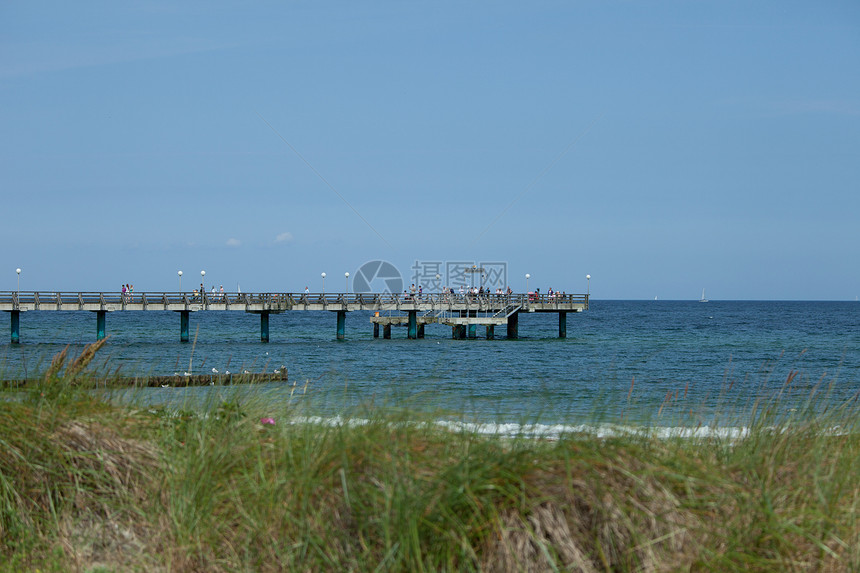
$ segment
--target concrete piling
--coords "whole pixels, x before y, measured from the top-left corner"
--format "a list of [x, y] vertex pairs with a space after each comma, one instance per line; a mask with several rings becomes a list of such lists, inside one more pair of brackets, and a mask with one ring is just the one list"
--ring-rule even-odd
[[408, 332], [407, 339], [417, 339], [417, 312], [413, 310], [410, 311], [408, 311]]
[[106, 334], [106, 311], [101, 310], [97, 312], [97, 340], [101, 340], [105, 338]]
[[337, 340], [345, 340], [345, 320], [346, 312], [342, 310], [337, 312]]
[[518, 312], [516, 312], [507, 317], [507, 338], [512, 339], [518, 338]]
[[20, 311], [16, 310], [10, 311], [11, 317], [11, 344], [18, 344], [20, 341]]
[[189, 335], [190, 311], [180, 311], [180, 342], [189, 342]]
[[265, 342], [268, 343], [270, 339], [269, 336], [269, 312], [260, 312], [261, 326], [261, 342]]

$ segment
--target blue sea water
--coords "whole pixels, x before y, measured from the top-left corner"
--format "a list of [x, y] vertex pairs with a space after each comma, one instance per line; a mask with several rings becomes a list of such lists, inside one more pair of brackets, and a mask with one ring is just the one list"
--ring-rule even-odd
[[[199, 312], [191, 315], [191, 343], [179, 342], [179, 315], [171, 312], [117, 312], [107, 314], [108, 341], [94, 367], [127, 375], [222, 371], [270, 371], [283, 366], [289, 370], [290, 384], [256, 385], [253, 391], [276, 403], [302, 396], [320, 414], [332, 416], [367, 404], [424, 411], [439, 417], [498, 424], [532, 423], [573, 425], [584, 422], [674, 424], [742, 423], [756, 401], [780, 394], [780, 407], [790, 410], [802, 407], [813, 391], [831, 406], [853, 399], [860, 390], [860, 302], [748, 301], [592, 301], [588, 312], [567, 315], [567, 338], [559, 340], [557, 314], [520, 314], [519, 340], [506, 340], [504, 327], [496, 327], [496, 340], [485, 340], [480, 326], [477, 339], [452, 340], [450, 327], [427, 325], [425, 339], [406, 340], [406, 328], [392, 328], [392, 340], [374, 339], [368, 313], [356, 312], [347, 316], [345, 341], [336, 340], [336, 314], [294, 311], [270, 317], [270, 343], [261, 343], [259, 317], [239, 312]], [[29, 312], [21, 314], [21, 344], [0, 347], [0, 376], [10, 379], [33, 375], [47, 366], [51, 357], [70, 343], [74, 352], [95, 338], [95, 314], [75, 312]], [[181, 389], [151, 389], [152, 401], [172, 401], [219, 390], [211, 388]]]

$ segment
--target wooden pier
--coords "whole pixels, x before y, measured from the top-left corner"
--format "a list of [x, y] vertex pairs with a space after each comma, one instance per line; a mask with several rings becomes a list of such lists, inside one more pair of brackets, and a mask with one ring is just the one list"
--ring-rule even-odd
[[[86, 375], [81, 383], [87, 387], [106, 388], [140, 388], [149, 387], [178, 388], [200, 386], [221, 386], [241, 384], [258, 384], [279, 382], [288, 383], [288, 373], [287, 368], [283, 366], [271, 373], [260, 372], [220, 373], [203, 374], [177, 373], [173, 375], [143, 375], [128, 377]], [[10, 379], [0, 381], [0, 388], [21, 388], [37, 381], [33, 379]]]
[[180, 341], [189, 341], [190, 315], [195, 312], [214, 311], [220, 312], [237, 311], [260, 315], [261, 342], [269, 342], [269, 315], [295, 311], [324, 311], [337, 313], [337, 339], [345, 339], [345, 321], [347, 312], [370, 311], [374, 313], [370, 320], [377, 338], [381, 325], [384, 338], [390, 338], [391, 326], [406, 325], [408, 339], [423, 338], [425, 324], [442, 324], [451, 326], [454, 339], [475, 338], [478, 326], [485, 326], [487, 338], [493, 338], [495, 325], [507, 325], [507, 338], [518, 338], [518, 315], [523, 312], [558, 313], [560, 338], [566, 337], [566, 318], [568, 313], [588, 310], [589, 295], [579, 294], [552, 295], [520, 294], [424, 294], [416, 296], [384, 293], [226, 293], [195, 295], [178, 292], [138, 293], [0, 291], [0, 310], [11, 314], [11, 343], [19, 343], [21, 313], [41, 311], [80, 311], [96, 313], [96, 338], [103, 339], [106, 333], [106, 315], [113, 312], [173, 311], [180, 314]]

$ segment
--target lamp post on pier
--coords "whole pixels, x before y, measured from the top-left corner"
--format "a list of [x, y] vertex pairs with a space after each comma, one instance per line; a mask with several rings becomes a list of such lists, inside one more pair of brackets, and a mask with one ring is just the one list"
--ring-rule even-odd
[[322, 281], [322, 294], [325, 295], [325, 283], [326, 273], [324, 272], [321, 273]]
[[349, 280], [348, 282], [350, 272], [345, 272], [346, 289], [346, 293], [348, 296], [349, 290]]
[[483, 279], [484, 267], [477, 267], [477, 265], [472, 265], [472, 267], [464, 272], [471, 274], [470, 283], [470, 293], [474, 286], [474, 276], [477, 272], [481, 274], [480, 282], [483, 287]]
[[590, 281], [591, 275], [589, 274], [586, 275], [587, 283], [587, 296], [590, 296]]
[[181, 287], [183, 271], [181, 270], [178, 271], [179, 283], [179, 291], [181, 294], [182, 290], [182, 285]]
[[525, 276], [526, 280], [526, 293], [530, 292], [529, 291], [528, 282], [530, 278], [530, 274], [527, 273]]
[[16, 268], [17, 280], [17, 292], [21, 293], [20, 292], [20, 275], [22, 271], [21, 268]]

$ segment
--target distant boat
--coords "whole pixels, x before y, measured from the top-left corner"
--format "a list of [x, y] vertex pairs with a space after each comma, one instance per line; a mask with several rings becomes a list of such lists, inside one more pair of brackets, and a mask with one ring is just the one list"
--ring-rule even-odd
[[705, 289], [703, 288], [702, 294], [700, 299], [699, 302], [704, 303], [709, 302], [708, 299], [705, 298]]

